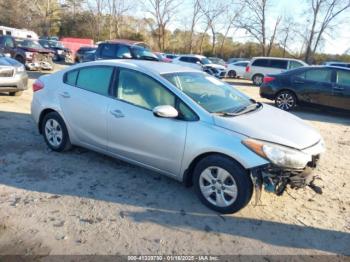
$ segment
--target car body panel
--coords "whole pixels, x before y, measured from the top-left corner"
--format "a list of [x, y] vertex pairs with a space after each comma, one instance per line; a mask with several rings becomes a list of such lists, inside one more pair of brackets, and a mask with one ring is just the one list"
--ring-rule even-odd
[[28, 76], [22, 65], [17, 61], [11, 58], [5, 57], [1, 55], [0, 56], [0, 91], [11, 92], [15, 92], [25, 90], [29, 87], [27, 87], [28, 81]]

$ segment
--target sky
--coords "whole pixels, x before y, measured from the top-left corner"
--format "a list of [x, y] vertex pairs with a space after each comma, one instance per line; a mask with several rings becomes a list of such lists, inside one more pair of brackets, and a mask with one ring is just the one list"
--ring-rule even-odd
[[[307, 0], [270, 0], [271, 2], [267, 24], [273, 29], [274, 22], [278, 16], [292, 16], [299, 22], [303, 22], [307, 25], [307, 14], [305, 11]], [[350, 23], [346, 21], [350, 21], [350, 11], [346, 11], [348, 13], [343, 15], [349, 19], [345, 18], [343, 23], [336, 25], [335, 29], [332, 33], [332, 37], [324, 35], [325, 39], [324, 43], [320, 47], [318, 51], [331, 54], [342, 54], [350, 48]], [[169, 26], [169, 30], [175, 30], [176, 28], [185, 29], [190, 29], [188, 28], [184, 28], [184, 24], [190, 24], [191, 14], [190, 6], [191, 0], [183, 0], [179, 7], [180, 11], [176, 13], [174, 21]], [[239, 30], [231, 33], [231, 35], [235, 41], [244, 42], [253, 39], [243, 30]], [[300, 48], [301, 43], [295, 42], [290, 44], [291, 48], [295, 51]], [[144, 16], [145, 12], [141, 12], [138, 14]], [[200, 26], [198, 26], [197, 31], [201, 30]], [[215, 1], [227, 1], [225, 0], [212, 0]]]

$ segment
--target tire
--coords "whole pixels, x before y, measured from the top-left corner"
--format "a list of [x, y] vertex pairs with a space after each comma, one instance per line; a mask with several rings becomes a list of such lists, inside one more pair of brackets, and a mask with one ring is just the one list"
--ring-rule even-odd
[[254, 85], [259, 86], [263, 83], [263, 78], [265, 77], [261, 74], [257, 74], [253, 76], [252, 80]]
[[230, 70], [228, 73], [229, 78], [236, 78], [237, 74], [235, 70]]
[[[49, 148], [55, 151], [59, 152], [68, 151], [72, 146], [70, 141], [68, 132], [65, 124], [63, 120], [60, 115], [56, 112], [51, 112], [47, 114], [46, 114], [43, 119], [41, 129], [45, 141]], [[51, 130], [49, 130], [50, 128], [51, 126]], [[51, 133], [54, 132], [56, 133]]]
[[[249, 202], [252, 196], [253, 190], [253, 184], [249, 176], [244, 168], [232, 159], [219, 155], [212, 155], [199, 161], [194, 170], [194, 174], [193, 179], [195, 190], [202, 203], [208, 207], [216, 211], [225, 214], [234, 213], [245, 207]], [[207, 181], [211, 179], [213, 180], [211, 182]], [[205, 192], [207, 192], [207, 196], [205, 196]]]
[[59, 56], [55, 53], [52, 59], [54, 62], [58, 62], [59, 60]]
[[286, 90], [285, 90], [278, 93], [275, 98], [275, 106], [282, 110], [289, 111], [293, 109], [297, 104], [297, 99], [294, 93], [290, 91]]
[[25, 64], [25, 60], [22, 56], [18, 55], [15, 57], [15, 61], [16, 60], [22, 64], [24, 65]]
[[9, 92], [9, 95], [12, 96], [21, 96], [23, 92], [24, 91], [18, 91], [16, 92]]

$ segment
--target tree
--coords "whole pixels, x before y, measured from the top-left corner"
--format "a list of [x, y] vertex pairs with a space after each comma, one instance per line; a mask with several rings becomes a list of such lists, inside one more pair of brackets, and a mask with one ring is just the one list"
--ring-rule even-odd
[[166, 29], [168, 25], [171, 20], [174, 13], [176, 9], [178, 4], [177, 0], [146, 0], [145, 8], [152, 16], [156, 22], [157, 26], [157, 30], [158, 46], [159, 50], [163, 51], [166, 48], [165, 43], [166, 33]]
[[193, 53], [194, 37], [195, 32], [195, 28], [199, 21], [202, 16], [201, 12], [200, 4], [200, 0], [193, 0], [192, 5], [192, 11], [191, 26], [188, 47], [189, 45], [188, 51], [191, 55]]
[[132, 7], [132, 1], [128, 0], [129, 1], [121, 0], [107, 0], [107, 4], [109, 16], [109, 21], [108, 25], [109, 29], [109, 37], [110, 39], [117, 38], [115, 37], [120, 38], [120, 29], [123, 19], [125, 15]]
[[266, 24], [267, 20], [266, 18], [270, 0], [244, 0], [246, 7], [247, 12], [245, 17], [241, 23], [241, 27], [246, 30], [249, 34], [259, 42], [261, 48], [261, 52], [263, 56], [269, 56], [271, 52], [275, 39], [278, 27], [282, 17], [278, 17], [275, 22], [273, 27], [271, 36], [269, 38], [269, 33]]
[[217, 28], [218, 22], [218, 20], [220, 16], [228, 6], [222, 1], [203, 0], [199, 2], [199, 7], [202, 13], [205, 18], [206, 28], [205, 33], [210, 29], [212, 36], [212, 41], [211, 54], [215, 54]]
[[308, 11], [311, 11], [312, 15], [311, 27], [307, 30], [306, 37], [306, 48], [304, 60], [309, 63], [313, 62], [312, 61], [312, 57], [315, 53], [322, 39], [323, 35], [327, 30], [332, 28], [333, 24], [332, 23], [345, 11], [350, 8], [350, 0], [309, 0], [310, 6]]
[[60, 4], [57, 0], [33, 0], [32, 3], [29, 7], [32, 13], [36, 15], [39, 28], [42, 29], [38, 32], [43, 34], [44, 36], [55, 35], [57, 34], [59, 30], [60, 20], [61, 5]]

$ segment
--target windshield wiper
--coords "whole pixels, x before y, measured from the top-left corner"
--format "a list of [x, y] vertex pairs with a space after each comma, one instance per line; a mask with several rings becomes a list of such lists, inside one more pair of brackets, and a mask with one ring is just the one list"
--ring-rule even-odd
[[254, 111], [262, 106], [262, 104], [258, 102], [256, 102], [247, 106], [245, 106], [233, 112], [215, 112], [213, 113], [221, 116], [232, 117], [241, 115], [249, 112]]

